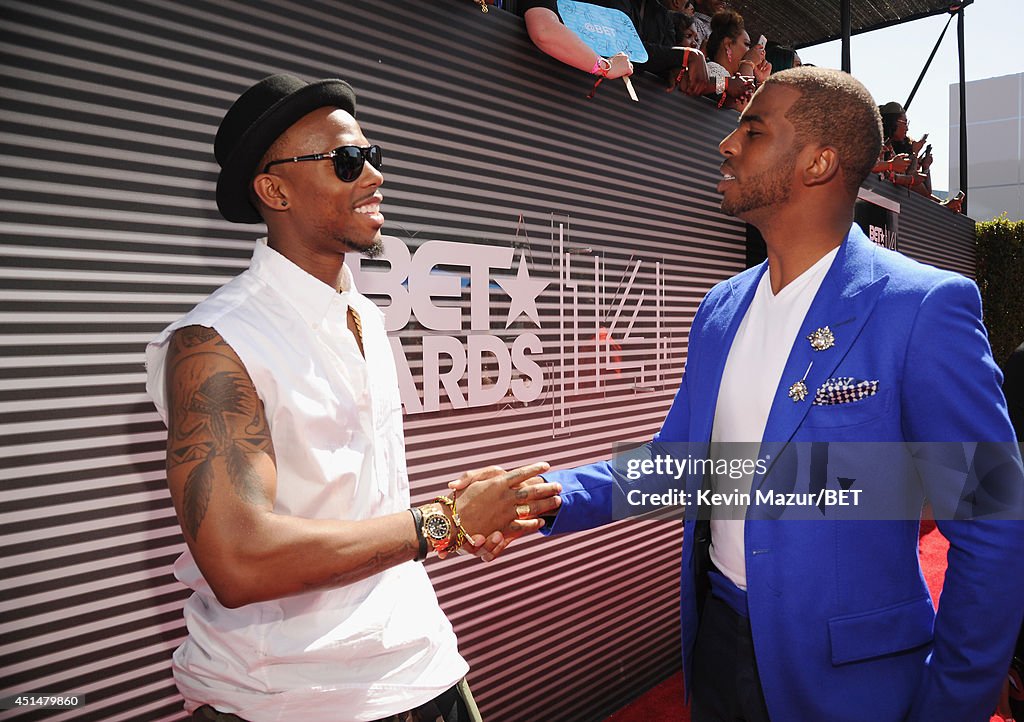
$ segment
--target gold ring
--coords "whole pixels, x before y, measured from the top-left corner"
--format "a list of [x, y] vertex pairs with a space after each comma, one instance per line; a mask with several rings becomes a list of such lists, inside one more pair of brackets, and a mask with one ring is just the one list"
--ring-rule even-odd
[[532, 512], [531, 507], [527, 504], [516, 505], [515, 510], [518, 519], [524, 519], [529, 518]]

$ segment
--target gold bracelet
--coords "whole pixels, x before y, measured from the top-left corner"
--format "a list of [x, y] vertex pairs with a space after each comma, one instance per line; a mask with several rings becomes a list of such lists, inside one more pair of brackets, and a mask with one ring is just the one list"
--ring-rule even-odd
[[456, 498], [457, 492], [453, 492], [453, 497], [441, 496], [437, 497], [434, 501], [448, 506], [451, 510], [455, 528], [455, 537], [445, 549], [447, 552], [455, 551], [462, 547], [466, 540], [470, 536], [463, 526], [457, 509]]

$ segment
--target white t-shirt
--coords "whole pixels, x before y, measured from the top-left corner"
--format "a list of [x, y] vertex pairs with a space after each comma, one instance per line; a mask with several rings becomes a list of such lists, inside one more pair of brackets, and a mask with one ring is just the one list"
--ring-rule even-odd
[[[250, 267], [164, 331], [147, 348], [147, 389], [166, 424], [167, 414], [164, 384], [167, 343], [174, 329], [193, 324], [215, 328], [242, 360], [263, 403], [275, 450], [277, 471], [275, 512], [304, 518], [358, 520], [399, 512], [410, 507], [401, 406], [393, 357], [379, 308], [355, 289], [346, 267], [346, 292], [337, 293], [261, 241], [256, 246]], [[204, 703], [254, 722], [300, 719], [362, 722], [387, 716], [422, 705], [457, 682], [469, 671], [422, 564], [411, 561], [350, 585], [227, 609], [218, 602], [187, 549], [175, 563], [175, 577], [195, 591], [183, 609], [189, 635], [173, 656], [173, 674], [190, 712]], [[361, 318], [365, 360], [346, 324], [349, 303]]]
[[[782, 374], [808, 310], [838, 252], [838, 246], [774, 295], [771, 289], [769, 270], [762, 275], [751, 303], [739, 326], [725, 365], [717, 401], [711, 440], [713, 450], [721, 443], [745, 442], [754, 453], [763, 436], [768, 417], [777, 394], [786, 393], [789, 385], [799, 379], [786, 379], [785, 388], [779, 389]], [[712, 508], [710, 557], [718, 569], [740, 589], [746, 589], [745, 562], [744, 520], [736, 517], [736, 511], [718, 510], [720, 515], [734, 518], [718, 518]], [[715, 491], [749, 493], [752, 477], [748, 475], [744, 479], [713, 478]]]

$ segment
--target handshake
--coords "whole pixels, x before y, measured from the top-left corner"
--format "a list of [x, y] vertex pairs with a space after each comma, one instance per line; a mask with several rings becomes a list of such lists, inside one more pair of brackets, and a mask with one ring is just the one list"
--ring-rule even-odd
[[525, 534], [540, 530], [545, 524], [543, 516], [556, 513], [561, 503], [559, 484], [546, 482], [540, 475], [550, 467], [546, 462], [539, 462], [508, 471], [496, 466], [464, 472], [460, 478], [449, 483], [450, 495], [436, 497], [433, 502], [412, 510], [420, 540], [420, 558], [426, 555], [428, 544], [442, 559], [454, 553], [470, 553], [488, 561], [493, 560], [514, 540]]

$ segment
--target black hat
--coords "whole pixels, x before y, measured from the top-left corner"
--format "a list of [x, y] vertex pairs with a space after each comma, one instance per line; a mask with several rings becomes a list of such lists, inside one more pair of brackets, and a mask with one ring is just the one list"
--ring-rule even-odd
[[263, 219], [249, 201], [249, 185], [256, 172], [256, 165], [273, 142], [292, 125], [307, 114], [321, 107], [336, 107], [355, 115], [356, 105], [355, 93], [349, 84], [339, 79], [324, 79], [309, 84], [287, 73], [267, 77], [252, 86], [239, 97], [224, 116], [216, 134], [214, 152], [221, 169], [217, 182], [216, 199], [221, 214], [230, 222], [257, 223]]
[[905, 112], [903, 107], [899, 102], [893, 101], [878, 107], [881, 115], [901, 115]]

